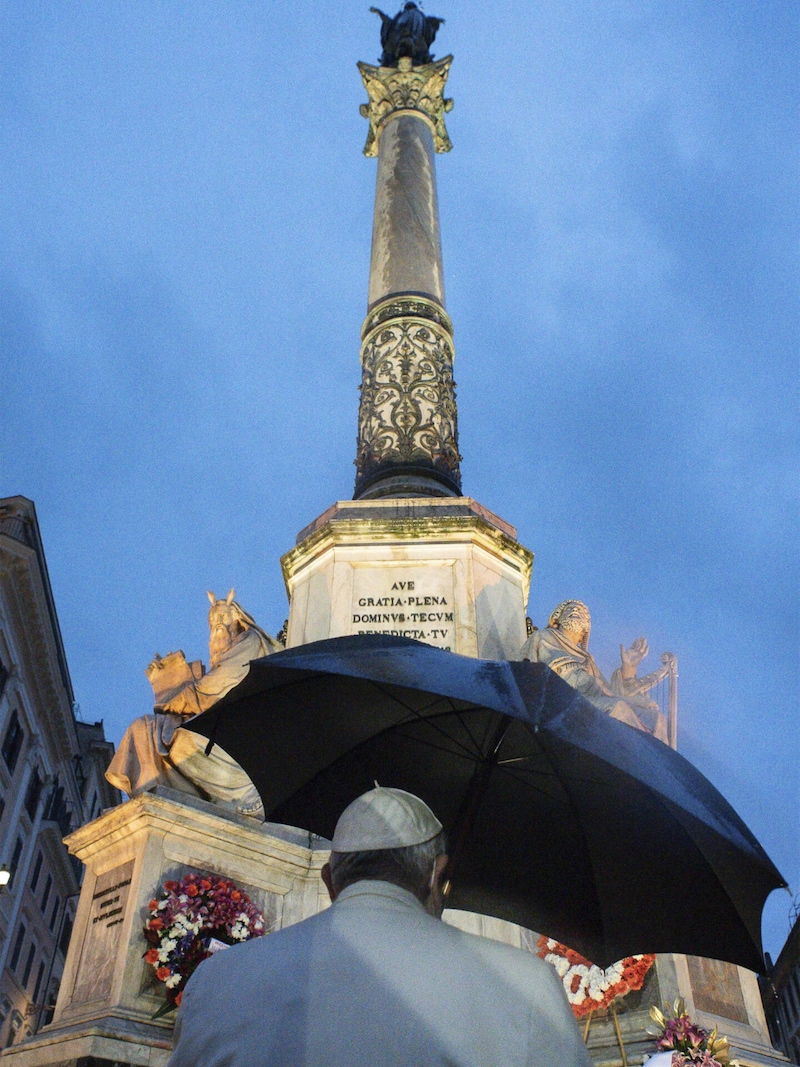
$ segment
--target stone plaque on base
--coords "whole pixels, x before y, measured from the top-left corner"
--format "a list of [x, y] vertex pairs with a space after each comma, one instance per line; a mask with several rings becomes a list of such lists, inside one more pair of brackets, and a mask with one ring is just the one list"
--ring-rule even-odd
[[29, 1040], [3, 1052], [3, 1062], [16, 1067], [74, 1067], [78, 1063], [106, 1063], [164, 1067], [169, 1060], [174, 1013], [153, 1018], [165, 1002], [165, 989], [143, 957], [148, 948], [144, 933], [149, 901], [161, 894], [165, 880], [178, 880], [188, 873], [216, 874], [233, 880], [263, 913], [267, 930], [272, 931], [313, 914], [328, 904], [319, 872], [328, 855], [328, 843], [301, 830], [257, 822], [192, 797], [160, 787], [108, 811], [67, 838], [65, 843], [87, 867], [53, 1022]]
[[533, 555], [517, 542], [514, 528], [470, 498], [395, 498], [338, 502], [299, 534], [297, 545], [281, 559], [290, 602], [288, 647], [324, 639], [363, 633], [381, 633], [412, 638], [465, 655], [489, 659], [517, 659], [526, 637], [525, 616]]

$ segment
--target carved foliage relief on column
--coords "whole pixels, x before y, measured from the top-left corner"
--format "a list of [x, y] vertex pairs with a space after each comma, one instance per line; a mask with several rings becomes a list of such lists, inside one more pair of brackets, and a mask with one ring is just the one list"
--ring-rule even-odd
[[393, 465], [417, 465], [438, 470], [460, 485], [460, 477], [452, 343], [447, 334], [430, 321], [413, 318], [391, 320], [366, 338], [362, 350], [362, 379], [359, 415], [359, 436], [356, 462], [359, 480], [368, 477], [380, 468]]

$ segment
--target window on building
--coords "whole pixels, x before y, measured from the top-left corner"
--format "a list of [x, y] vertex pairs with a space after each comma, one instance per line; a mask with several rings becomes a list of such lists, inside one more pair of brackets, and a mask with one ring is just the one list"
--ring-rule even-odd
[[42, 1025], [47, 1026], [52, 1022], [59, 990], [60, 980], [55, 980], [50, 986], [48, 991]]
[[57, 919], [60, 907], [60, 898], [58, 894], [56, 894], [53, 904], [49, 925], [50, 933], [54, 932]]
[[67, 917], [64, 923], [61, 936], [59, 943], [59, 948], [63, 955], [66, 956], [73, 927], [73, 920], [71, 917]]
[[45, 969], [45, 964], [44, 960], [41, 960], [38, 968], [36, 980], [33, 992], [33, 1003], [38, 1006], [40, 993]]
[[41, 872], [43, 860], [43, 853], [40, 851], [35, 862], [30, 883], [30, 888], [33, 893], [36, 890]]
[[22, 976], [22, 986], [26, 989], [30, 978], [36, 954], [36, 947], [35, 943], [31, 942]]
[[52, 876], [48, 874], [45, 884], [41, 901], [41, 909], [43, 914], [45, 912], [49, 899], [50, 893], [52, 889], [53, 881]]
[[4, 662], [0, 658], [0, 698], [1, 698], [5, 689], [8, 680], [10, 676], [10, 673]]
[[33, 769], [26, 793], [25, 802], [25, 808], [31, 820], [35, 820], [43, 787], [43, 782], [39, 773], [38, 769]]
[[24, 732], [20, 723], [18, 713], [14, 710], [5, 733], [0, 751], [10, 773], [14, 773], [21, 750], [24, 738]]
[[72, 763], [75, 780], [78, 787], [79, 793], [83, 796], [87, 781], [87, 777], [80, 754], [77, 754], [72, 757]]
[[69, 809], [67, 802], [63, 785], [57, 783], [57, 787], [52, 792], [45, 816], [46, 819], [57, 822], [63, 835], [68, 834], [71, 830], [72, 826]]
[[5, 1046], [7, 1048], [13, 1045], [23, 1025], [23, 1020], [21, 1014], [15, 1010], [12, 1014], [8, 1035]]
[[16, 872], [19, 866], [24, 845], [22, 837], [17, 837], [10, 865], [10, 877], [9, 884], [13, 884]]
[[15, 940], [9, 964], [13, 972], [17, 967], [25, 938], [26, 934], [26, 927], [24, 923], [20, 923]]

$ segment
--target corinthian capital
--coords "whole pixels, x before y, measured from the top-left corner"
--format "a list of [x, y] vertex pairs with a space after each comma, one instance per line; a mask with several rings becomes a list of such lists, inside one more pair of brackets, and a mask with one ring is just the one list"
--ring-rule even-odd
[[401, 57], [397, 68], [375, 67], [359, 61], [358, 65], [370, 102], [361, 105], [359, 112], [370, 121], [370, 128], [364, 150], [365, 156], [377, 156], [381, 131], [394, 118], [402, 114], [411, 114], [423, 119], [431, 128], [436, 152], [448, 152], [452, 147], [444, 122], [444, 115], [452, 109], [453, 99], [445, 99], [443, 94], [453, 56], [447, 56], [441, 60], [420, 66], [412, 66], [410, 58]]

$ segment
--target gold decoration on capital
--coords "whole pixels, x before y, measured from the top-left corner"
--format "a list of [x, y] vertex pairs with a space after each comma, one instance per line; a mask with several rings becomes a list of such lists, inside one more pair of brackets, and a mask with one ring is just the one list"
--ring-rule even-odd
[[404, 112], [411, 113], [425, 121], [432, 130], [435, 151], [441, 153], [450, 151], [452, 146], [444, 121], [444, 115], [453, 109], [453, 100], [444, 98], [444, 90], [453, 57], [448, 56], [436, 62], [413, 67], [409, 57], [400, 57], [397, 68], [379, 67], [360, 62], [358, 66], [370, 101], [360, 106], [360, 114], [371, 122], [363, 154], [371, 158], [378, 155], [380, 134], [389, 120]]

